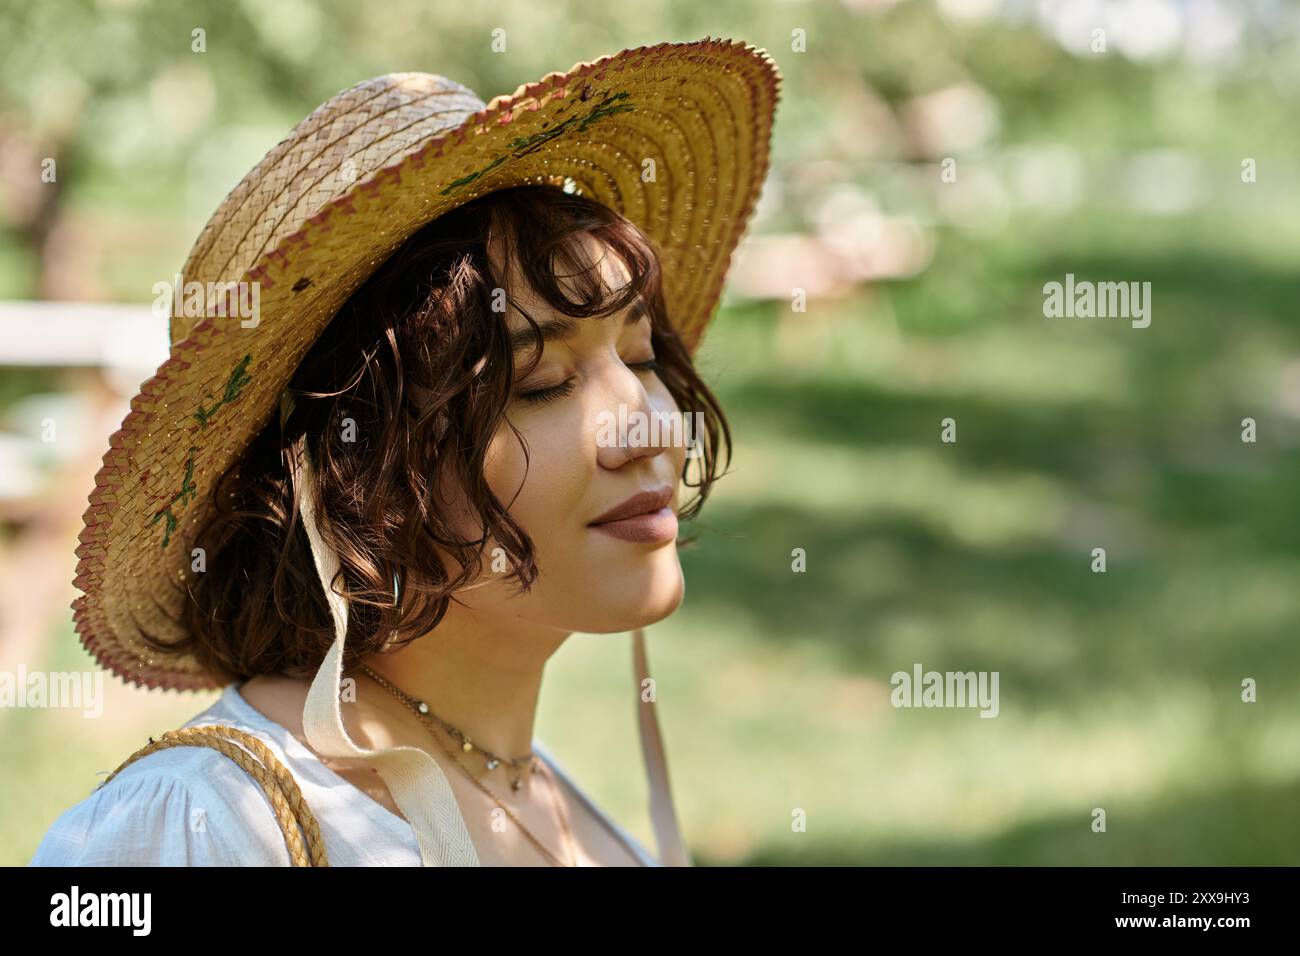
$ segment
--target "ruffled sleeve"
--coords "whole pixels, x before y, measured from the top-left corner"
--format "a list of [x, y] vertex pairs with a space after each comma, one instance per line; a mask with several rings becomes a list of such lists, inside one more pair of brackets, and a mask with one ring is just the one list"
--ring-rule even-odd
[[121, 866], [289, 866], [291, 861], [269, 803], [258, 785], [227, 757], [215, 751], [198, 748], [177, 748], [150, 754], [119, 773], [107, 786], [101, 787], [60, 815], [46, 833], [28, 865], [86, 867]]

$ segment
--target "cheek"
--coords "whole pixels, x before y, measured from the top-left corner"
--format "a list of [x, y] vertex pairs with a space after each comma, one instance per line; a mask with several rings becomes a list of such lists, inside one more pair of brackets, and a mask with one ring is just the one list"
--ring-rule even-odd
[[680, 482], [688, 459], [688, 448], [684, 445], [677, 445], [670, 451], [674, 464], [674, 475], [679, 483]]
[[494, 437], [485, 460], [484, 475], [489, 486], [501, 502], [532, 537], [539, 552], [544, 546], [547, 535], [564, 524], [578, 522], [580, 508], [584, 505], [595, 462], [588, 448], [580, 419], [557, 410], [530, 415], [516, 424], [519, 436], [504, 424]]

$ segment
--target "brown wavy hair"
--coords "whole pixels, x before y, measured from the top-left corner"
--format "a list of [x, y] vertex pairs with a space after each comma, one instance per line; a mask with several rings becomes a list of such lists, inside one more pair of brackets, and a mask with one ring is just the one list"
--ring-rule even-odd
[[[299, 365], [289, 384], [296, 406], [283, 424], [276, 415], [213, 487], [212, 510], [192, 543], [207, 555], [207, 569], [190, 584], [181, 623], [188, 636], [181, 645], [152, 643], [160, 651], [182, 647], [228, 681], [270, 673], [307, 677], [318, 668], [333, 640], [333, 624], [316, 572], [287, 467], [291, 445], [303, 435], [313, 466], [322, 537], [341, 559], [333, 587], [350, 601], [345, 668], [388, 645], [412, 641], [437, 627], [456, 591], [476, 580], [489, 538], [504, 548], [518, 591], [529, 589], [538, 574], [533, 543], [485, 482], [484, 457], [514, 392], [514, 357], [505, 313], [494, 311], [494, 290], [505, 289], [511, 260], [539, 297], [561, 314], [581, 318], [614, 314], [640, 297], [649, 310], [658, 374], [684, 413], [703, 413], [700, 455], [687, 458], [682, 480], [697, 493], [679, 512], [683, 520], [694, 519], [731, 452], [730, 430], [718, 401], [698, 375], [665, 310], [658, 249], [632, 222], [594, 200], [541, 184], [504, 189], [477, 198], [415, 232], [347, 301]], [[626, 265], [630, 278], [620, 289], [610, 290], [580, 245], [583, 235], [597, 239]], [[462, 489], [478, 538], [464, 538], [437, 495], [443, 479]], [[500, 236], [504, 275], [497, 276], [488, 253], [488, 241]], [[535, 336], [532, 369], [542, 356], [538, 323], [520, 309]], [[439, 558], [435, 546], [449, 555], [451, 568]], [[572, 280], [572, 299], [558, 278]]]

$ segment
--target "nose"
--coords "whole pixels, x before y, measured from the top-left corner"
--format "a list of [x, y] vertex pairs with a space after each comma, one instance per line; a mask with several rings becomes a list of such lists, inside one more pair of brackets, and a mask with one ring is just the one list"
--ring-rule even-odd
[[673, 413], [677, 411], [676, 404], [663, 388], [654, 392], [664, 392], [667, 400], [651, 394], [635, 371], [616, 361], [609, 393], [610, 400], [597, 416], [598, 462], [603, 469], [615, 470], [641, 458], [653, 459], [674, 447]]

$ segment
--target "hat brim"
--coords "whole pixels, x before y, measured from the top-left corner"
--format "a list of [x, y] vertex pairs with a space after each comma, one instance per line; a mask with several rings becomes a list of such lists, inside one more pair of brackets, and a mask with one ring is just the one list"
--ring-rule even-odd
[[[260, 320], [246, 328], [239, 316], [174, 317], [172, 353], [136, 395], [96, 477], [80, 539], [73, 621], [85, 647], [104, 667], [138, 687], [199, 691], [221, 686], [191, 655], [156, 652], [141, 640], [142, 632], [170, 643], [185, 636], [178, 623], [191, 571], [190, 541], [209, 509], [212, 486], [268, 421], [298, 363], [345, 301], [404, 240], [422, 226], [471, 199], [508, 186], [572, 180], [578, 192], [622, 213], [655, 242], [662, 256], [666, 305], [685, 344], [694, 351], [715, 311], [733, 252], [741, 239], [766, 176], [780, 74], [767, 53], [737, 41], [709, 39], [636, 48], [552, 74], [470, 113], [463, 86], [448, 91], [468, 118], [432, 136], [400, 118], [430, 81], [451, 82], [425, 74], [393, 74], [344, 91], [308, 117], [238, 185], [204, 229], [183, 271], [185, 282], [259, 282]], [[280, 176], [286, 154], [350, 129], [340, 112], [371, 126], [365, 163], [373, 166], [376, 139], [392, 138], [392, 160], [340, 187], [337, 173], [349, 160], [348, 148], [318, 151], [313, 176]], [[320, 203], [322, 182], [332, 182], [334, 197]]]

